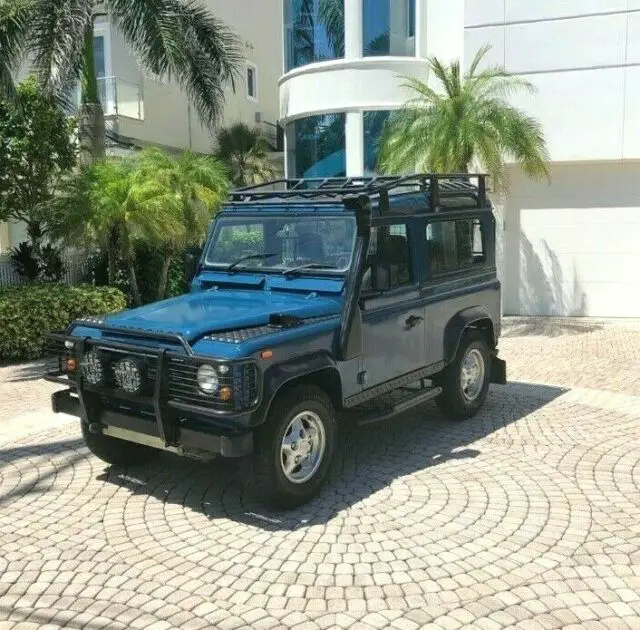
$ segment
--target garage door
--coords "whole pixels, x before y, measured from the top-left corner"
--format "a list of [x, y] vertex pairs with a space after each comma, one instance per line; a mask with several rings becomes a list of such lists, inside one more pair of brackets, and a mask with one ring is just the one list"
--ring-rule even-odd
[[640, 166], [636, 165], [579, 166], [555, 167], [551, 185], [535, 185], [517, 176], [506, 208], [505, 259], [505, 312], [510, 314], [609, 317], [640, 317]]

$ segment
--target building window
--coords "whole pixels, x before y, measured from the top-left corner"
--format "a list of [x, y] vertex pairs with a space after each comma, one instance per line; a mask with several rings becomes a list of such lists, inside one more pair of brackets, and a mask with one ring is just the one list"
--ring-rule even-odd
[[254, 101], [258, 101], [257, 78], [257, 67], [252, 64], [247, 64], [247, 73], [246, 77], [247, 85], [247, 98]]
[[415, 56], [415, 0], [363, 0], [363, 56]]
[[284, 33], [286, 49], [285, 60], [285, 72], [307, 64], [344, 57], [344, 0], [284, 0]]
[[461, 219], [453, 221], [440, 221], [429, 223], [426, 231], [428, 264], [431, 277], [467, 269], [483, 264], [485, 260], [485, 247], [482, 227], [479, 221], [471, 219]]
[[378, 169], [378, 159], [383, 132], [392, 111], [365, 111], [363, 115], [364, 137], [364, 175], [375, 175]]
[[291, 124], [287, 134], [291, 141], [289, 160], [289, 172], [296, 177], [335, 177], [346, 176], [345, 128], [346, 116], [342, 114], [328, 114], [306, 118], [295, 121]]

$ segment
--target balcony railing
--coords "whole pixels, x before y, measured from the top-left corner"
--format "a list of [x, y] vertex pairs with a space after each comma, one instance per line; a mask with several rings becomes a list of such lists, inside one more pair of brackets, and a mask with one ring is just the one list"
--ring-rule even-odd
[[[105, 116], [121, 116], [139, 120], [144, 120], [144, 99], [142, 82], [136, 83], [123, 80], [114, 76], [98, 78], [98, 84], [99, 98], [104, 110]], [[81, 98], [80, 87], [76, 91], [75, 103], [79, 109], [81, 102]]]

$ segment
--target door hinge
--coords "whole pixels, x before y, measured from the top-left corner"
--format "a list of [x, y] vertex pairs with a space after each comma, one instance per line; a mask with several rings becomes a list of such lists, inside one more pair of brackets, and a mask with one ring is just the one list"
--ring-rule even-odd
[[366, 371], [362, 371], [357, 374], [357, 384], [362, 386], [367, 385], [368, 381], [368, 375]]

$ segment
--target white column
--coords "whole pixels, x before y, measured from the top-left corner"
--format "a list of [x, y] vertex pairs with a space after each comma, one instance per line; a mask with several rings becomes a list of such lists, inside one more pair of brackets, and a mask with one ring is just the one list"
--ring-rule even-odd
[[0, 223], [0, 253], [6, 253], [9, 249], [11, 245], [10, 241], [9, 232], [9, 227], [7, 223]]
[[363, 10], [363, 0], [344, 0], [345, 26], [345, 59], [357, 59], [362, 57], [363, 51], [363, 46], [362, 42], [363, 36], [363, 20], [362, 16]]
[[415, 5], [416, 9], [415, 22], [415, 36], [416, 56], [419, 58], [426, 58], [428, 53], [427, 40], [427, 8], [428, 0], [416, 0]]
[[458, 59], [462, 59], [464, 40], [464, 0], [420, 0], [416, 3], [421, 5], [418, 14], [420, 21], [417, 26], [420, 30], [420, 57], [436, 56], [446, 63]]
[[363, 175], [364, 165], [364, 140], [363, 117], [362, 112], [347, 112], [346, 117], [345, 144], [346, 152], [346, 173], [348, 177], [355, 177]]

